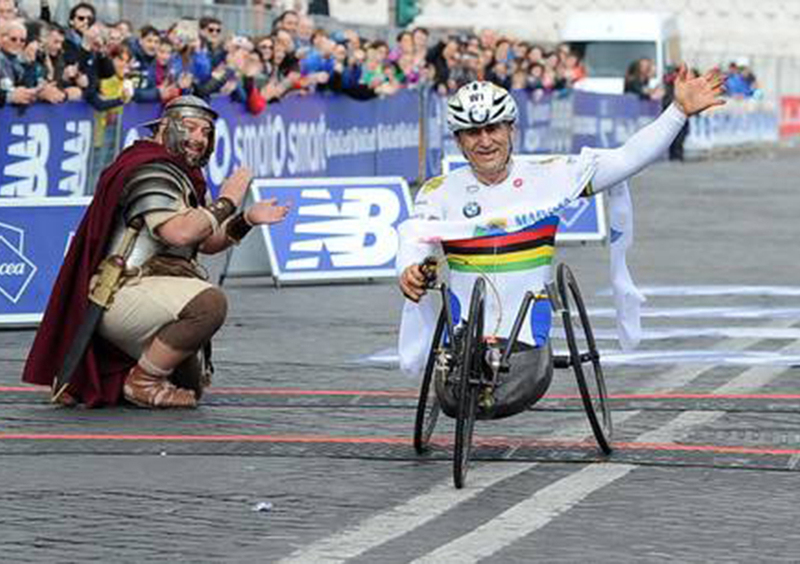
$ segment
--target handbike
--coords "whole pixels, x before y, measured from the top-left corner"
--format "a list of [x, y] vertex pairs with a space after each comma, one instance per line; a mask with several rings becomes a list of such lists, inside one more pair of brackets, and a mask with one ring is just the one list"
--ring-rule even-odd
[[[420, 454], [427, 452], [438, 417], [442, 411], [456, 419], [453, 459], [453, 477], [456, 488], [463, 488], [469, 466], [475, 420], [490, 411], [498, 386], [511, 371], [510, 357], [519, 350], [518, 337], [536, 296], [530, 291], [526, 293], [508, 339], [490, 343], [484, 337], [484, 313], [486, 298], [486, 286], [484, 278], [478, 278], [473, 287], [468, 315], [462, 323], [454, 319], [448, 287], [444, 282], [436, 286], [442, 296], [442, 307], [435, 329], [421, 384], [414, 429], [414, 448]], [[547, 286], [547, 293], [556, 314], [560, 314], [568, 348], [567, 355], [552, 355], [549, 342], [540, 347], [536, 370], [572, 368], [576, 378], [583, 406], [599, 448], [605, 456], [611, 453], [612, 422], [600, 357], [577, 281], [567, 265], [559, 264], [556, 271], [556, 282]], [[526, 407], [533, 405], [545, 393], [549, 380], [531, 398]]]

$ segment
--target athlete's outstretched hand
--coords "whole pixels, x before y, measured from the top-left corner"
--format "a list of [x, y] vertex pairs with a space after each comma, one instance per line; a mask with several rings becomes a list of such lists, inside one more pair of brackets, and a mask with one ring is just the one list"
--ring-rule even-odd
[[713, 69], [700, 76], [696, 76], [688, 70], [686, 65], [682, 63], [675, 80], [675, 90], [674, 101], [687, 116], [699, 113], [711, 107], [723, 105], [725, 101], [722, 97], [724, 90], [723, 85], [724, 79], [718, 69]]

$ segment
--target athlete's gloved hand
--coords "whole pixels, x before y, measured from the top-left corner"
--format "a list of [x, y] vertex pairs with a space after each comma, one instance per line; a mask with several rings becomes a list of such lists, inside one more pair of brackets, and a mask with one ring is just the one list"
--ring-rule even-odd
[[427, 289], [433, 287], [437, 278], [437, 267], [438, 263], [435, 257], [428, 257], [420, 264], [411, 265], [404, 270], [400, 278], [399, 284], [404, 295], [409, 299], [417, 303], [425, 293]]
[[427, 286], [427, 278], [423, 272], [420, 264], [414, 264], [407, 267], [400, 276], [399, 285], [405, 297], [416, 303], [425, 295]]

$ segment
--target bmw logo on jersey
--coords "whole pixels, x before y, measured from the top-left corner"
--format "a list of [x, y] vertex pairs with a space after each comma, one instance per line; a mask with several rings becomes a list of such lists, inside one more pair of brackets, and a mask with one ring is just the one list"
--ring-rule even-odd
[[473, 201], [466, 204], [463, 208], [463, 213], [465, 217], [469, 218], [473, 218], [477, 216], [481, 213], [481, 209], [480, 205], [476, 202]]

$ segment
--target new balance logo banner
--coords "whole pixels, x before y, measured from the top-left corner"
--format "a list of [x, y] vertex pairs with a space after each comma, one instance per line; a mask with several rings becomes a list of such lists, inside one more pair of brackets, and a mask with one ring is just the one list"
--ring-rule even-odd
[[400, 177], [375, 178], [298, 179], [292, 180], [261, 180], [253, 183], [253, 198], [259, 201], [275, 198], [281, 203], [292, 202], [292, 209], [286, 221], [262, 229], [270, 259], [272, 275], [280, 280], [313, 280], [390, 277], [395, 276], [395, 261], [398, 245], [397, 226], [409, 217], [411, 202], [407, 183]]

